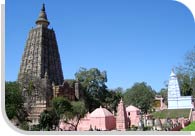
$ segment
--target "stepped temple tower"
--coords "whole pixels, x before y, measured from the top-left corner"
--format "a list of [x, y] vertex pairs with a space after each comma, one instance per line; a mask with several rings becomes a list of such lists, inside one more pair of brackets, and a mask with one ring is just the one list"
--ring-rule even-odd
[[173, 72], [171, 72], [169, 81], [168, 86], [168, 109], [179, 109], [190, 108], [194, 108], [194, 107], [192, 103], [192, 96], [181, 96], [180, 88], [179, 85], [176, 74], [175, 74], [173, 70], [171, 71]]
[[23, 77], [23, 76], [27, 74], [34, 77], [44, 78], [46, 74], [47, 75], [50, 82], [50, 83], [54, 83], [56, 85], [61, 85], [63, 82], [63, 75], [58, 47], [56, 39], [54, 30], [53, 29], [49, 29], [48, 26], [50, 23], [47, 18], [47, 15], [45, 9], [45, 5], [43, 4], [41, 11], [38, 18], [35, 23], [36, 23], [36, 28], [33, 28], [29, 33], [28, 38], [26, 42], [26, 45], [22, 59], [19, 73], [18, 78], [19, 82]]
[[[26, 99], [25, 102], [25, 106], [28, 110], [28, 118], [33, 122], [29, 123], [30, 126], [38, 124], [38, 121], [40, 117], [41, 112], [42, 112], [50, 106], [49, 103], [53, 96], [53, 87], [62, 85], [64, 81], [59, 52], [54, 30], [48, 28], [50, 23], [47, 18], [47, 16], [44, 3], [37, 20], [36, 21], [36, 27], [30, 30], [26, 43], [25, 49], [23, 54], [18, 77], [18, 81], [23, 83], [24, 86], [23, 91], [23, 95]], [[33, 85], [34, 89], [31, 89], [29, 95], [28, 86], [30, 81], [34, 81]], [[67, 93], [68, 97], [70, 97], [70, 93]], [[74, 97], [74, 92], [72, 94]], [[67, 88], [69, 89], [67, 92], [71, 89]]]
[[61, 64], [59, 52], [54, 30], [49, 28], [48, 27], [50, 23], [47, 18], [47, 15], [45, 9], [44, 3], [37, 20], [36, 21], [36, 27], [30, 30], [26, 43], [23, 55], [18, 76], [18, 80], [23, 86], [23, 91], [22, 93], [25, 98], [25, 106], [28, 111], [28, 119], [32, 121], [28, 124], [31, 126], [36, 125], [39, 123], [40, 114], [46, 109], [51, 106], [51, 102], [52, 98], [62, 96], [60, 97], [65, 97], [71, 101], [78, 100], [83, 96], [82, 92], [80, 92], [79, 85], [78, 81], [74, 80], [64, 80]]

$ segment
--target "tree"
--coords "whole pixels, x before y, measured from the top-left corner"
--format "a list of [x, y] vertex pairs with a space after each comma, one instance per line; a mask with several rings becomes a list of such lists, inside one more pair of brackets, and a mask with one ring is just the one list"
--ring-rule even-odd
[[55, 97], [57, 98], [53, 98], [52, 103], [52, 107], [54, 111], [59, 119], [63, 117], [66, 111], [67, 112], [72, 112], [72, 106], [68, 100], [66, 98], [62, 97]]
[[181, 65], [176, 67], [176, 72], [180, 86], [181, 92], [181, 94], [185, 96], [187, 95], [191, 95], [195, 97], [195, 45], [194, 48], [188, 52], [186, 54], [184, 58], [184, 63]]
[[147, 113], [150, 108], [151, 108], [155, 97], [155, 93], [153, 89], [144, 82], [140, 83], [135, 83], [132, 88], [128, 89], [127, 90], [124, 94], [124, 101], [125, 105], [131, 105], [135, 106], [139, 108], [145, 113]]
[[39, 124], [34, 126], [33, 126], [32, 130], [36, 130], [35, 131], [41, 130], [50, 131], [51, 129], [55, 129], [59, 124], [60, 119], [66, 118], [65, 117], [67, 113], [71, 113], [72, 111], [72, 106], [71, 104], [66, 98], [62, 97], [56, 97], [52, 99], [52, 106], [43, 111], [40, 115]]
[[117, 88], [112, 90], [109, 90], [106, 96], [105, 95], [106, 99], [105, 97], [105, 104], [104, 102], [103, 106], [112, 112], [115, 111], [113, 112], [117, 112], [117, 108], [118, 104], [123, 96], [123, 89], [120, 87]]
[[107, 92], [106, 87], [107, 89], [107, 87], [105, 83], [107, 82], [107, 78], [106, 71], [101, 72], [101, 71], [96, 68], [92, 68], [88, 70], [85, 68], [80, 68], [80, 69], [75, 75], [76, 78], [79, 82], [81, 84], [81, 88], [84, 94], [85, 98], [85, 103], [87, 107], [87, 108], [90, 112], [94, 110], [94, 109], [99, 107], [105, 100], [105, 95]]
[[72, 111], [70, 112], [65, 112], [65, 114], [64, 119], [63, 117], [65, 123], [70, 124], [74, 129], [76, 132], [80, 119], [83, 118], [87, 111], [85, 105], [86, 104], [82, 101], [74, 101], [72, 102], [71, 103], [72, 107]]
[[21, 92], [21, 88], [19, 84], [16, 82], [5, 82], [5, 107], [7, 115], [7, 117], [11, 120], [15, 120], [15, 119], [19, 122], [19, 126], [20, 124], [22, 129], [24, 127], [22, 127], [23, 125], [21, 124], [25, 124], [26, 120], [27, 122], [27, 117], [28, 115], [24, 107], [24, 99]]
[[[53, 117], [52, 123], [53, 125], [57, 125], [58, 124], [60, 119], [63, 119], [64, 122], [71, 125], [74, 129], [75, 130], [77, 130], [78, 124], [81, 118], [85, 115], [87, 111], [86, 110], [85, 103], [82, 101], [74, 101], [70, 103], [68, 100], [62, 97], [57, 97], [52, 100], [53, 104], [53, 108], [50, 113], [52, 113], [52, 119]], [[56, 120], [53, 119], [55, 118]]]
[[39, 125], [42, 131], [43, 130], [48, 131], [52, 129], [52, 117], [50, 113], [46, 110], [45, 110], [40, 114]]

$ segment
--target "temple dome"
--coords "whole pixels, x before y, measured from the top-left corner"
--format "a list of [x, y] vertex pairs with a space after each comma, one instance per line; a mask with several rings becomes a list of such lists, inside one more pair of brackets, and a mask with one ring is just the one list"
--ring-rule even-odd
[[113, 114], [109, 111], [107, 109], [103, 108], [100, 106], [100, 108], [95, 109], [90, 115], [90, 117], [106, 117], [113, 116]]

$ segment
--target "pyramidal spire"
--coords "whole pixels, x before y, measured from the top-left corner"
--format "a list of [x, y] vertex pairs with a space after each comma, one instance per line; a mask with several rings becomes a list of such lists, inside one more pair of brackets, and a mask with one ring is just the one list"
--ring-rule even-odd
[[171, 71], [171, 72], [170, 76], [173, 77], [175, 77], [176, 76], [173, 68]]
[[173, 70], [174, 69], [172, 69], [169, 81], [168, 86], [168, 98], [179, 97], [181, 96], [180, 92], [179, 83], [176, 75]]
[[47, 20], [47, 15], [45, 11], [45, 4], [43, 3], [41, 11], [38, 18], [36, 22], [37, 27], [43, 26], [44, 27], [49, 27], [47, 26], [51, 23]]

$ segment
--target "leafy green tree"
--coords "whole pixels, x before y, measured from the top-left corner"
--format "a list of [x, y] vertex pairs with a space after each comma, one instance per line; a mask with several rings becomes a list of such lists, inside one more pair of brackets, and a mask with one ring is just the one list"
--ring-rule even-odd
[[107, 87], [105, 83], [107, 82], [107, 76], [105, 71], [102, 72], [96, 68], [92, 68], [88, 70], [85, 68], [80, 68], [80, 69], [75, 75], [76, 79], [78, 80], [81, 85], [81, 88], [84, 94], [85, 103], [87, 108], [90, 112], [97, 108], [105, 101], [105, 97], [107, 92]]
[[179, 82], [181, 93], [182, 96], [188, 96], [193, 94], [193, 87], [191, 85], [191, 80], [194, 80], [192, 79], [191, 79], [189, 74], [187, 73], [182, 72], [184, 73], [181, 72], [183, 71], [177, 71], [178, 82]]
[[75, 101], [71, 102], [72, 107], [71, 109], [73, 110], [66, 112], [65, 113], [64, 119], [63, 117], [65, 123], [69, 124], [73, 127], [76, 132], [78, 125], [78, 124], [81, 118], [83, 118], [87, 111], [85, 105], [86, 104], [82, 101]]
[[69, 111], [72, 112], [72, 106], [68, 100], [66, 98], [62, 97], [56, 97], [54, 98], [53, 98], [52, 102], [52, 106], [55, 113], [56, 113], [57, 117], [62, 118], [63, 115], [64, 117], [65, 112]]
[[[48, 131], [52, 129], [53, 126], [57, 127], [59, 123], [60, 119], [66, 120], [65, 122], [69, 124], [69, 120], [76, 116], [74, 113], [74, 110], [72, 105], [66, 98], [62, 97], [55, 97], [57, 98], [53, 98], [52, 102], [52, 106], [53, 107], [49, 108], [43, 112], [42, 112], [40, 117], [39, 124], [40, 129]], [[82, 111], [81, 107], [80, 110]]]
[[63, 119], [64, 122], [71, 125], [74, 129], [75, 130], [77, 130], [78, 124], [81, 118], [85, 115], [87, 111], [85, 105], [86, 104], [82, 101], [72, 101], [71, 103], [66, 99], [63, 97], [57, 97], [52, 100], [53, 106], [50, 112], [51, 117], [52, 115], [52, 119], [51, 121], [53, 125], [57, 126], [59, 122], [60, 119]]
[[82, 101], [75, 101], [71, 102], [72, 107], [72, 111], [74, 118], [76, 115], [76, 118], [80, 119], [81, 118], [85, 115], [87, 111], [86, 112], [85, 103]]
[[187, 95], [191, 95], [195, 97], [195, 45], [194, 48], [188, 52], [186, 54], [184, 59], [184, 63], [181, 65], [176, 67], [176, 72], [180, 86], [181, 92], [181, 94], [185, 96]]
[[115, 113], [117, 112], [117, 108], [118, 104], [123, 96], [123, 89], [120, 87], [117, 88], [112, 90], [109, 90], [107, 94], [105, 100], [105, 104], [104, 102], [103, 106], [112, 112], [115, 111]]
[[19, 125], [25, 124], [26, 120], [27, 122], [27, 117], [28, 115], [24, 107], [24, 98], [23, 98], [20, 85], [16, 82], [5, 82], [5, 107], [7, 115], [7, 116], [10, 120], [15, 119], [20, 123]]
[[52, 117], [48, 111], [46, 110], [45, 110], [40, 114], [39, 125], [41, 129], [41, 130], [50, 131], [52, 128]]
[[144, 82], [140, 83], [135, 83], [132, 88], [128, 89], [127, 90], [124, 94], [124, 101], [126, 105], [133, 105], [139, 108], [145, 113], [149, 112], [148, 111], [152, 106], [155, 96], [155, 91], [150, 87], [152, 86], [149, 86]]

